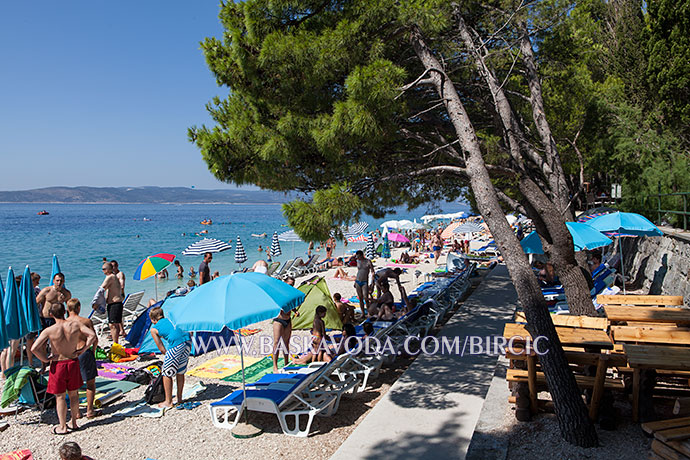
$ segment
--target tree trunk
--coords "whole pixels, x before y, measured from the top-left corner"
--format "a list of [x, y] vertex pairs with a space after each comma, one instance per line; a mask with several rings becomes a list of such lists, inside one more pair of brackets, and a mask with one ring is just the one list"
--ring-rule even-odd
[[553, 400], [562, 436], [569, 442], [582, 447], [592, 447], [598, 444], [597, 433], [591, 421], [573, 375], [569, 367], [539, 286], [520, 244], [505, 218], [482, 156], [476, 134], [453, 83], [443, 71], [440, 63], [426, 44], [420, 30], [413, 29], [410, 39], [415, 52], [423, 65], [429, 72], [431, 81], [444, 103], [450, 120], [453, 125], [461, 145], [467, 154], [467, 170], [479, 210], [486, 221], [502, 253], [528, 322], [527, 328], [532, 336], [546, 336], [550, 348], [540, 359]]
[[590, 288], [585, 277], [590, 275], [585, 274], [575, 259], [572, 238], [563, 218], [554, 205], [535, 183], [528, 178], [524, 177], [519, 180], [519, 188], [522, 194], [528, 201], [524, 205], [533, 221], [541, 238], [543, 248], [559, 277], [564, 288], [570, 312], [576, 315], [587, 315], [592, 316], [596, 314], [590, 295]]

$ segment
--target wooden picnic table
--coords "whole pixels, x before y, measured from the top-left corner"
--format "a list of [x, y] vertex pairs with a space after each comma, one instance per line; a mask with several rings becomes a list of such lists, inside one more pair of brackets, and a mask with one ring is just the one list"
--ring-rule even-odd
[[641, 370], [646, 369], [663, 370], [690, 371], [690, 348], [661, 345], [645, 345], [623, 344], [623, 348], [627, 358], [629, 367], [633, 368], [633, 420], [638, 422], [639, 416], [640, 376]]
[[666, 307], [667, 308], [660, 307], [618, 306], [607, 305], [603, 307], [610, 322], [639, 322], [662, 323], [672, 323], [686, 325], [690, 324], [690, 309]]
[[[591, 329], [572, 327], [560, 327], [556, 326], [556, 331], [561, 342], [565, 346], [588, 348], [613, 349], [613, 343], [605, 331], [596, 329]], [[516, 336], [525, 338], [531, 336], [523, 324], [507, 323], [504, 330], [504, 337], [509, 338]]]

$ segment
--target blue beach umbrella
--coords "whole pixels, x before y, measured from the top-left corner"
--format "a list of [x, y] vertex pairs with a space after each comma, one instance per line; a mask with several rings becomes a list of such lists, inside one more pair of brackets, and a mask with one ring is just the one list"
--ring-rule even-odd
[[[222, 276], [208, 283], [198, 287], [184, 297], [169, 298], [166, 302], [165, 315], [178, 327], [189, 332], [220, 332], [225, 327], [236, 330], [261, 321], [275, 317], [281, 310], [288, 311], [298, 307], [304, 300], [305, 295], [297, 289], [281, 281], [260, 273], [248, 272]], [[201, 304], [205, 308], [198, 308]]]
[[602, 233], [612, 233], [619, 237], [618, 241], [621, 258], [621, 273], [623, 277], [623, 286], [624, 294], [626, 294], [624, 268], [624, 261], [622, 247], [620, 240], [620, 236], [662, 236], [663, 232], [645, 217], [635, 213], [617, 212], [599, 216], [589, 221], [588, 224]]
[[40, 319], [37, 306], [35, 293], [31, 279], [31, 273], [28, 265], [26, 265], [19, 289], [19, 294], [21, 306], [22, 329], [26, 332], [23, 335], [33, 332], [38, 332], [41, 328]]
[[11, 266], [8, 271], [7, 279], [8, 285], [5, 292], [4, 303], [4, 313], [6, 333], [6, 338], [9, 340], [17, 340], [21, 338], [22, 334], [20, 328], [21, 319], [20, 314], [20, 302], [18, 289], [16, 285], [14, 273]]
[[[575, 251], [590, 250], [611, 244], [613, 241], [591, 226], [585, 223], [567, 222], [565, 223], [573, 239], [574, 247]], [[543, 254], [544, 252], [541, 241], [537, 233], [533, 231], [520, 242], [525, 253], [530, 254]]]
[[57, 273], [62, 273], [60, 267], [57, 256], [54, 253], [52, 261], [52, 265], [51, 276], [48, 284], [49, 286], [53, 284], [53, 282], [54, 278]]
[[8, 342], [6, 330], [5, 326], [4, 303], [4, 288], [1, 277], [0, 280], [0, 351], [8, 346]]

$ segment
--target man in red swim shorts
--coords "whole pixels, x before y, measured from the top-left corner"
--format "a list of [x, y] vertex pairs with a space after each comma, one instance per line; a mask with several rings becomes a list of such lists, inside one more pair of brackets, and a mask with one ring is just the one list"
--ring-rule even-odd
[[[59, 421], [59, 427], [54, 427], [53, 433], [59, 435], [67, 434], [70, 430], [78, 430], [77, 421], [79, 417], [79, 406], [78, 389], [83, 385], [78, 358], [82, 352], [96, 343], [97, 338], [95, 333], [80, 322], [64, 320], [65, 308], [63, 303], [55, 303], [51, 305], [49, 313], [55, 320], [55, 324], [43, 330], [33, 346], [32, 351], [41, 361], [50, 365], [49, 381], [47, 391], [56, 396], [56, 408]], [[71, 409], [71, 428], [67, 428], [67, 404], [65, 398], [65, 392], [69, 397]], [[52, 353], [47, 357], [45, 345], [50, 340]]]

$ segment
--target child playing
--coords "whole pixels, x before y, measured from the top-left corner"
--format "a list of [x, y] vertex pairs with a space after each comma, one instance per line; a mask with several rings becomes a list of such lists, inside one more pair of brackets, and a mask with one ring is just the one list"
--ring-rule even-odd
[[[158, 307], [152, 309], [149, 314], [152, 324], [150, 331], [153, 339], [160, 351], [165, 354], [162, 369], [163, 379], [163, 383], [165, 394], [165, 401], [159, 404], [159, 407], [172, 407], [172, 377], [175, 376], [177, 383], [177, 403], [181, 404], [184, 384], [184, 373], [186, 372], [191, 350], [191, 342], [189, 333], [175, 327], [164, 315], [162, 308]], [[165, 339], [169, 345], [167, 351], [161, 339]]]

